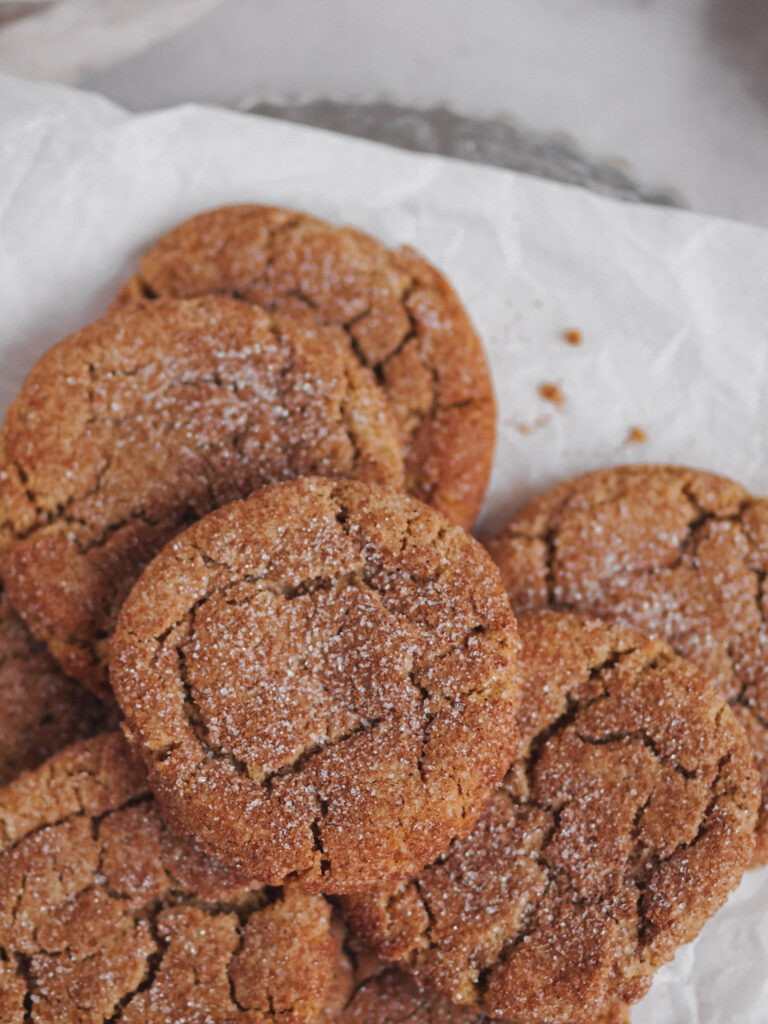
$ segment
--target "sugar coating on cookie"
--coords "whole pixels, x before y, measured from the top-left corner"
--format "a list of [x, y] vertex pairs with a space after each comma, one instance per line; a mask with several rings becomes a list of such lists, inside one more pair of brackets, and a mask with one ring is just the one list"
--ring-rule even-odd
[[[457, 1004], [438, 992], [420, 988], [409, 975], [395, 967], [390, 966], [371, 976], [356, 986], [347, 1001], [336, 1015], [322, 1019], [330, 1024], [488, 1024], [492, 1019], [473, 1006]], [[589, 1019], [589, 1024], [630, 1024], [630, 1011], [627, 1005], [618, 1004], [605, 1012], [596, 1010]]]
[[112, 314], [74, 334], [48, 351], [35, 365], [7, 413], [0, 435], [0, 563], [11, 603], [67, 672], [101, 694], [107, 694], [106, 659], [117, 610], [145, 564], [178, 530], [210, 510], [266, 483], [310, 473], [357, 477], [398, 486], [402, 481], [402, 456], [392, 414], [370, 371], [360, 366], [342, 331], [320, 324], [308, 310], [273, 315], [225, 296], [190, 300], [166, 300]]
[[[379, 957], [368, 948], [357, 935], [335, 918], [332, 925], [339, 942], [339, 950], [327, 999], [321, 1015], [320, 1024], [487, 1024], [491, 1019], [475, 1006], [455, 1003], [439, 992], [420, 987], [411, 975]], [[630, 1024], [630, 1009], [628, 1005], [615, 1004], [611, 1009], [595, 1011], [589, 1024]]]
[[[474, 1007], [454, 1003], [440, 993], [420, 988], [409, 975], [395, 967], [383, 965], [378, 972], [357, 983], [346, 1001], [333, 1016], [323, 1017], [323, 1024], [375, 1024], [487, 1024], [493, 1020]], [[619, 1005], [604, 1013], [598, 1010], [590, 1019], [590, 1024], [630, 1024], [629, 1007]]]
[[40, 645], [33, 640], [22, 622], [10, 607], [4, 594], [0, 593], [0, 785], [5, 785], [23, 771], [37, 767], [48, 757], [72, 742], [94, 734], [105, 728], [114, 716], [102, 703], [76, 681], [64, 675]]
[[336, 918], [332, 924], [339, 941], [339, 950], [327, 999], [321, 1015], [320, 1024], [484, 1024], [488, 1019], [475, 1008], [456, 1005], [439, 993], [420, 989], [411, 976], [383, 960], [365, 947], [359, 938]]
[[148, 765], [152, 786], [169, 821], [226, 860], [239, 859], [267, 885], [294, 882], [313, 892], [357, 891], [389, 877], [406, 875], [427, 863], [455, 836], [467, 833], [516, 752], [517, 638], [515, 622], [497, 570], [481, 545], [434, 510], [392, 489], [356, 482], [309, 478], [269, 487], [209, 515], [179, 536], [146, 569], [122, 609], [114, 639], [111, 665], [112, 683], [135, 743]]
[[487, 1018], [475, 1009], [457, 1005], [438, 993], [420, 990], [412, 978], [395, 968], [389, 968], [359, 984], [335, 1020], [342, 1024], [417, 1024], [485, 1024]]
[[268, 307], [288, 301], [309, 306], [327, 322], [342, 326], [363, 363], [375, 370], [396, 416], [406, 456], [406, 488], [462, 526], [470, 527], [480, 509], [492, 467], [496, 413], [490, 373], [481, 342], [453, 288], [433, 266], [408, 246], [389, 251], [373, 237], [349, 227], [341, 228], [297, 211], [247, 204], [211, 210], [190, 219], [164, 235], [141, 259], [139, 273], [124, 288], [117, 303], [166, 295], [185, 297], [214, 292], [227, 293]]
[[729, 707], [714, 692], [700, 669], [676, 655], [668, 645], [619, 626], [565, 613], [544, 612], [521, 614], [521, 753], [470, 836], [453, 842], [444, 854], [408, 882], [345, 901], [348, 920], [379, 953], [402, 964], [425, 986], [495, 1017], [526, 1024], [585, 1024], [619, 1017], [646, 991], [654, 971], [695, 935], [737, 884], [752, 854], [760, 785], [746, 737]]
[[123, 1024], [253, 1024], [272, 1020], [300, 1024], [317, 1021], [327, 997], [338, 946], [330, 931], [330, 907], [322, 898], [291, 891], [266, 891], [243, 871], [214, 862], [188, 841], [177, 838], [162, 821], [141, 766], [117, 732], [75, 744], [0, 791], [0, 1019], [6, 1024], [99, 1024], [119, 1021]]
[[748, 734], [761, 775], [764, 796], [757, 823], [756, 863], [768, 863], [768, 644], [766, 578], [768, 571], [768, 501], [751, 497], [741, 486], [723, 477], [681, 466], [635, 465], [595, 471], [563, 483], [527, 505], [487, 546], [500, 568], [514, 607], [521, 609], [555, 607], [617, 620], [667, 640], [679, 653], [705, 668], [719, 693], [727, 700]]

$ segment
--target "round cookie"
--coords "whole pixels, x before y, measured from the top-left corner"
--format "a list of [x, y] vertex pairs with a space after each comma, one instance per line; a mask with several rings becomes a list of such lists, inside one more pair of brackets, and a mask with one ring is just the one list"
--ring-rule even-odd
[[434, 510], [392, 489], [356, 482], [308, 478], [269, 487], [212, 513], [177, 537], [146, 569], [122, 609], [114, 636], [111, 666], [113, 686], [135, 744], [148, 764], [151, 784], [172, 827], [192, 835], [223, 860], [241, 862], [267, 885], [295, 882], [307, 891], [352, 892], [416, 870], [442, 850], [453, 836], [467, 834], [517, 750], [517, 636], [515, 622], [497, 570], [481, 545]]
[[446, 514], [452, 521], [469, 528], [478, 514], [490, 474], [495, 440], [496, 409], [490, 373], [483, 347], [455, 291], [437, 270], [409, 246], [389, 251], [373, 237], [349, 227], [340, 228], [300, 212], [257, 205], [237, 205], [204, 212], [169, 231], [141, 259], [139, 273], [124, 288], [117, 303], [161, 296], [189, 297], [209, 293], [227, 293], [268, 308], [289, 301], [308, 305], [326, 321], [344, 328], [361, 361], [373, 369], [384, 388], [400, 428], [406, 463], [407, 491]]
[[119, 1021], [124, 1024], [260, 1024], [271, 1021], [305, 1024], [318, 1020], [328, 992], [338, 948], [330, 930], [330, 906], [321, 898], [290, 891], [266, 891], [241, 869], [228, 868], [204, 856], [194, 845], [173, 835], [160, 817], [142, 768], [117, 732], [71, 746], [0, 791], [0, 1019], [7, 1024], [99, 1024]]
[[521, 614], [521, 753], [470, 836], [453, 842], [444, 854], [410, 881], [344, 901], [349, 921], [379, 953], [404, 965], [424, 985], [492, 1016], [527, 1024], [544, 1021], [579, 1024], [618, 1017], [648, 989], [653, 972], [696, 934], [737, 884], [752, 854], [759, 782], [745, 734], [727, 705], [717, 697], [700, 669], [676, 655], [668, 645], [618, 626], [565, 613], [543, 612]]
[[341, 330], [319, 324], [312, 312], [269, 313], [227, 297], [209, 296], [193, 300], [166, 300], [112, 314], [74, 334], [48, 351], [35, 365], [7, 413], [0, 435], [0, 561], [10, 602], [69, 674], [106, 696], [108, 644], [118, 608], [145, 564], [177, 531], [215, 507], [267, 483], [310, 473], [358, 478], [396, 485], [402, 484], [402, 457], [392, 415], [373, 375], [359, 364]]
[[561, 484], [526, 506], [487, 546], [499, 566], [514, 607], [521, 609], [552, 607], [617, 620], [667, 640], [678, 652], [704, 668], [722, 697], [727, 700], [748, 734], [761, 776], [764, 797], [758, 817], [755, 863], [768, 863], [768, 646], [766, 576], [768, 572], [768, 500], [751, 497], [741, 486], [725, 478], [682, 466], [632, 465], [592, 472]]
[[0, 593], [0, 786], [4, 786], [23, 771], [37, 767], [48, 757], [71, 742], [94, 734], [108, 726], [113, 718], [102, 703], [78, 683], [64, 675], [51, 660], [42, 647], [33, 641], [23, 624], [10, 607], [4, 594]]

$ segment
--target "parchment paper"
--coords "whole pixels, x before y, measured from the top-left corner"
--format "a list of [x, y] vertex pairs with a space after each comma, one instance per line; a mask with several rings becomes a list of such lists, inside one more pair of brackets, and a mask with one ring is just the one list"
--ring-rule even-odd
[[[393, 149], [272, 120], [192, 106], [132, 117], [102, 99], [70, 90], [0, 77], [0, 409], [4, 409], [36, 357], [48, 346], [102, 312], [144, 248], [174, 223], [202, 209], [231, 201], [255, 201], [301, 207], [333, 221], [354, 223], [392, 244], [412, 243], [443, 269], [458, 287], [487, 345], [499, 401], [499, 438], [493, 477], [479, 531], [495, 530], [526, 499], [559, 480], [590, 468], [627, 461], [677, 461], [732, 475], [757, 493], [768, 493], [768, 231], [675, 211], [618, 203], [578, 190], [503, 171]], [[697, 940], [659, 973], [649, 996], [633, 1012], [633, 1024], [765, 1024], [768, 1019], [768, 869], [753, 873]], [[541, 382], [558, 383], [566, 399], [559, 407], [540, 398]], [[569, 346], [560, 334], [571, 327], [583, 333], [582, 345]], [[647, 432], [646, 443], [626, 442], [633, 426]]]
[[[39, 3], [32, 0], [14, 5], [14, 20], [5, 20], [6, 8], [15, 1], [9, 0], [7, 4], [0, 3], [0, 68], [13, 74], [42, 77], [50, 81], [73, 83], [147, 47], [199, 17], [220, 0], [116, 0], [55, 0]], [[29, 11], [20, 10], [25, 5]]]

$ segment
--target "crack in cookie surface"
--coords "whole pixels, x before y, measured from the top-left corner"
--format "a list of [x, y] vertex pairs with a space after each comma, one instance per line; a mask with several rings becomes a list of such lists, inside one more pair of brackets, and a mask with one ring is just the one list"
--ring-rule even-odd
[[524, 613], [519, 620], [522, 644], [521, 753], [473, 831], [408, 883], [343, 901], [351, 924], [383, 955], [404, 965], [421, 984], [498, 1018], [585, 1024], [606, 1008], [631, 1003], [643, 994], [654, 971], [695, 934], [737, 883], [752, 853], [759, 786], [746, 738], [727, 705], [714, 695], [702, 673], [659, 641], [650, 641], [627, 629], [561, 612]]
[[106, 650], [118, 608], [144, 565], [174, 534], [212, 508], [247, 494], [264, 484], [309, 473], [360, 478], [400, 486], [404, 475], [395, 421], [370, 372], [361, 367], [342, 334], [305, 312], [268, 314], [227, 297], [208, 297], [188, 301], [168, 299], [113, 314], [61, 342], [38, 361], [8, 412], [0, 437], [0, 558], [11, 602], [67, 671], [106, 695]]
[[566, 482], [529, 504], [487, 546], [502, 571], [513, 605], [519, 609], [553, 607], [620, 621], [666, 639], [680, 653], [703, 667], [744, 725], [755, 753], [765, 795], [758, 819], [755, 863], [768, 860], [768, 634], [764, 583], [768, 569], [768, 502], [750, 497], [738, 484], [712, 474], [677, 466], [627, 466], [593, 472]]
[[170, 1024], [254, 1024], [278, 1018], [294, 1024], [312, 1024], [325, 1003], [337, 944], [330, 932], [330, 908], [321, 898], [261, 887], [241, 868], [229, 868], [206, 857], [195, 845], [172, 834], [161, 818], [142, 771], [121, 736], [113, 733], [69, 748], [0, 793], [0, 820], [10, 841], [0, 849], [0, 1009], [3, 1022], [139, 1023], [149, 1019]]
[[516, 625], [495, 567], [475, 541], [424, 505], [388, 489], [316, 478], [275, 486], [210, 515], [177, 539], [147, 570], [123, 609], [117, 630], [112, 668], [115, 689], [162, 805], [174, 826], [190, 833], [225, 859], [243, 858], [265, 882], [294, 881], [311, 890], [352, 891], [428, 862], [451, 836], [465, 833], [516, 751]]
[[387, 394], [397, 420], [405, 452], [407, 489], [463, 526], [470, 527], [479, 510], [490, 472], [495, 434], [495, 403], [487, 362], [481, 344], [456, 294], [439, 272], [409, 247], [389, 251], [368, 235], [350, 228], [338, 228], [307, 215], [268, 207], [246, 205], [221, 208], [198, 215], [164, 235], [141, 260], [139, 272], [119, 294], [117, 305], [168, 295], [182, 297], [221, 292], [270, 308], [300, 304], [345, 331], [362, 364], [371, 368]]
[[[420, 987], [409, 974], [377, 956], [337, 918], [332, 924], [341, 942], [327, 1001], [319, 1024], [486, 1024], [490, 1019], [477, 1006], [456, 1004], [438, 992]], [[592, 1018], [591, 1024], [629, 1024], [629, 1007], [624, 1004], [614, 1004]]]

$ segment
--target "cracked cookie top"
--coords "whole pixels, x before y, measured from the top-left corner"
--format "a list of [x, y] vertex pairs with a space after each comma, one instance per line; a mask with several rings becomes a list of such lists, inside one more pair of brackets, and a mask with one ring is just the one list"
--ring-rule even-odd
[[227, 297], [209, 296], [191, 301], [169, 299], [111, 314], [57, 344], [38, 361], [9, 409], [0, 434], [0, 563], [11, 603], [67, 672], [101, 694], [107, 694], [107, 648], [118, 608], [145, 564], [178, 530], [214, 508], [265, 484], [310, 473], [355, 477], [399, 486], [402, 482], [402, 459], [392, 414], [371, 373], [360, 365], [341, 330], [322, 325], [308, 310], [271, 314]]
[[269, 487], [208, 515], [175, 539], [147, 568], [122, 608], [113, 643], [111, 677], [134, 743], [147, 762], [152, 786], [173, 828], [191, 834], [225, 861], [241, 861], [267, 885], [291, 881], [310, 891], [350, 892], [410, 873], [432, 860], [454, 836], [467, 834], [517, 750], [517, 636], [515, 622], [497, 570], [479, 543], [438, 513], [407, 495], [369, 484], [311, 478]]
[[[420, 987], [408, 973], [388, 963], [366, 949], [357, 937], [345, 930], [340, 937], [343, 943], [339, 951], [327, 1000], [321, 1015], [320, 1024], [490, 1024], [491, 1019], [474, 1005], [456, 1004], [440, 992]], [[596, 1011], [589, 1024], [630, 1024], [629, 1005], [615, 1005], [605, 1012]]]
[[88, 736], [108, 727], [113, 717], [104, 705], [78, 683], [64, 675], [52, 661], [40, 644], [35, 642], [0, 591], [0, 786], [9, 782], [23, 771], [34, 768], [69, 743]]
[[737, 884], [752, 854], [759, 783], [746, 737], [728, 705], [717, 697], [700, 669], [676, 655], [668, 645], [619, 626], [570, 614], [545, 611], [520, 615], [521, 659], [520, 754], [469, 837], [455, 840], [442, 856], [408, 882], [344, 901], [349, 921], [379, 953], [404, 965], [422, 985], [517, 1024], [590, 1024], [597, 1019], [613, 1020], [646, 991], [654, 971], [696, 933]]
[[[412, 978], [396, 967], [390, 967], [357, 983], [341, 1011], [327, 1022], [335, 1024], [490, 1024], [491, 1019], [474, 1007], [455, 1004], [439, 993], [419, 988]], [[599, 1014], [590, 1018], [590, 1024], [629, 1024], [629, 1007], [618, 1007], [603, 1015]]]
[[456, 1005], [440, 994], [419, 989], [411, 978], [396, 968], [389, 967], [356, 984], [347, 1001], [334, 1020], [340, 1024], [444, 1024], [484, 1024], [489, 1019], [475, 1009]]
[[494, 447], [496, 411], [490, 374], [483, 348], [458, 297], [444, 277], [419, 254], [407, 247], [390, 250], [368, 235], [348, 227], [340, 228], [300, 212], [257, 205], [238, 205], [207, 211], [177, 226], [158, 241], [141, 260], [139, 272], [124, 288], [117, 303], [163, 296], [189, 297], [207, 293], [226, 293], [267, 307], [288, 302], [310, 307], [327, 322], [343, 327], [361, 362], [375, 371], [397, 419], [405, 454], [407, 490], [468, 529], [480, 510], [490, 473]]
[[420, 989], [409, 975], [378, 957], [365, 947], [363, 943], [338, 920], [334, 920], [333, 925], [339, 940], [339, 949], [327, 1000], [321, 1015], [320, 1024], [484, 1024], [488, 1019], [475, 1008], [458, 1006], [438, 993]]
[[328, 993], [338, 945], [330, 930], [330, 907], [322, 898], [285, 890], [265, 890], [242, 870], [224, 866], [207, 857], [189, 841], [175, 837], [161, 819], [146, 782], [145, 773], [120, 734], [111, 733], [73, 745], [0, 791], [0, 1019], [6, 1024], [144, 1024], [262, 1024], [271, 1020], [300, 1024], [317, 1021]]
[[741, 486], [725, 478], [681, 466], [635, 465], [592, 472], [561, 484], [529, 504], [487, 546], [500, 568], [514, 607], [521, 609], [552, 607], [617, 620], [667, 640], [679, 653], [703, 667], [747, 732], [760, 771], [764, 795], [757, 823], [756, 863], [768, 863], [768, 645], [766, 577], [768, 570], [768, 501], [751, 497]]

